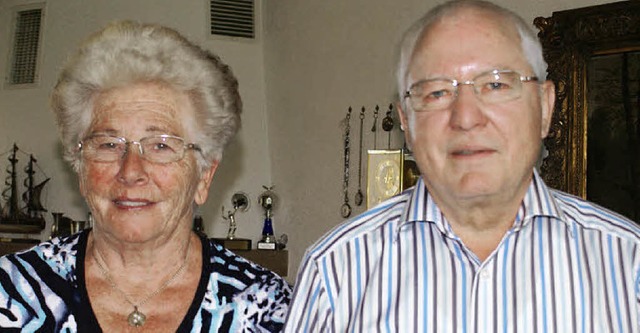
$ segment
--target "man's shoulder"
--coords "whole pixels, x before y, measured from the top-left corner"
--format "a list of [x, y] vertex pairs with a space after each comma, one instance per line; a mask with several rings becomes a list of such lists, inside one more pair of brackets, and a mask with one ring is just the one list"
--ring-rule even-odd
[[567, 221], [582, 229], [597, 230], [604, 233], [623, 238], [627, 238], [632, 241], [640, 243], [640, 226], [628, 218], [622, 215], [588, 200], [557, 190], [551, 190], [551, 193], [558, 204], [558, 207], [562, 212]]
[[333, 250], [343, 248], [355, 242], [363, 239], [387, 236], [381, 236], [381, 230], [391, 227], [394, 231], [402, 219], [407, 205], [411, 197], [411, 191], [407, 191], [380, 203], [362, 213], [339, 224], [326, 233], [307, 250], [307, 257], [319, 257], [325, 255]]

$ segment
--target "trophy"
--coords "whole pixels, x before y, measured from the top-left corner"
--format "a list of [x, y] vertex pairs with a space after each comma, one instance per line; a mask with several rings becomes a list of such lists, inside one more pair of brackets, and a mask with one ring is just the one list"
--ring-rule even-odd
[[274, 192], [272, 191], [274, 186], [268, 187], [264, 186], [262, 187], [266, 190], [259, 196], [258, 201], [259, 203], [265, 211], [265, 218], [262, 233], [262, 239], [257, 243], [257, 248], [263, 250], [277, 250], [277, 245], [274, 233], [272, 221], [273, 209], [274, 209], [276, 197]]
[[245, 193], [237, 192], [232, 196], [231, 201], [233, 209], [226, 212], [224, 206], [222, 206], [222, 217], [224, 220], [229, 222], [229, 226], [226, 238], [213, 238], [214, 242], [222, 245], [226, 248], [232, 250], [251, 250], [251, 240], [249, 239], [237, 238], [235, 234], [237, 229], [237, 224], [235, 215], [238, 211], [245, 212], [249, 209], [249, 202]]

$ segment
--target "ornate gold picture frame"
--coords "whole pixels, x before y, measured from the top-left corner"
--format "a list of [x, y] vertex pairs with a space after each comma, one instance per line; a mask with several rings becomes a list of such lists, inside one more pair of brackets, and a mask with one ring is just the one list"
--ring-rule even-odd
[[625, 1], [608, 4], [556, 12], [550, 17], [538, 17], [533, 21], [540, 31], [539, 35], [544, 49], [545, 58], [549, 65], [548, 78], [556, 84], [556, 103], [550, 132], [544, 143], [549, 153], [541, 166], [541, 173], [547, 184], [555, 188], [586, 198], [588, 193], [587, 189], [588, 151], [587, 140], [590, 129], [588, 119], [590, 113], [595, 111], [589, 104], [589, 97], [598, 92], [588, 90], [590, 67], [594, 59], [601, 56], [640, 51], [640, 1]]

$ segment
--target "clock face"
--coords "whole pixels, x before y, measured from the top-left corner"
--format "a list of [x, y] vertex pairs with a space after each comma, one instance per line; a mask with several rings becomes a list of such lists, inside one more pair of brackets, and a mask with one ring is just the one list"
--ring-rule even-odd
[[346, 218], [350, 216], [351, 214], [351, 208], [349, 204], [348, 203], [344, 203], [341, 207], [341, 216], [344, 218]]
[[368, 150], [367, 189], [367, 207], [371, 208], [390, 197], [399, 193], [402, 189], [402, 167], [403, 159], [401, 150]]
[[378, 165], [375, 176], [376, 184], [379, 193], [383, 196], [387, 198], [394, 195], [398, 193], [400, 188], [400, 167], [396, 160], [389, 159], [384, 160]]

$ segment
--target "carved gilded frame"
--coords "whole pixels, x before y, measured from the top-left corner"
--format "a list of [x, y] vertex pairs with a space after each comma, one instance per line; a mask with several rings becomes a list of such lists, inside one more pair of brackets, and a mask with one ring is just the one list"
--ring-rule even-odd
[[549, 18], [539, 17], [534, 20], [535, 26], [540, 30], [538, 35], [542, 43], [546, 60], [548, 64], [548, 78], [556, 84], [556, 103], [550, 133], [544, 142], [549, 154], [541, 164], [541, 174], [549, 186], [586, 198], [587, 142], [587, 67], [591, 58], [596, 55], [609, 54], [640, 49], [640, 1], [633, 0], [555, 12]]

